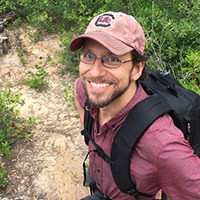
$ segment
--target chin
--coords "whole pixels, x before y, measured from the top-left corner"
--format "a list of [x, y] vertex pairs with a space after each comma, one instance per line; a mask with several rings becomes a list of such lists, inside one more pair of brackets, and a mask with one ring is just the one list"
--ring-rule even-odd
[[102, 108], [106, 106], [111, 102], [107, 100], [103, 101], [95, 101], [89, 98], [89, 101], [92, 106], [96, 108]]

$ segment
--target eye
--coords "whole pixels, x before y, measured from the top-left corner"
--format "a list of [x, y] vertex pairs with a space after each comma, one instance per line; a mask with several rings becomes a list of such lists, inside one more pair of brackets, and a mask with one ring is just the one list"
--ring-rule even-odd
[[83, 56], [84, 58], [89, 59], [95, 59], [95, 55], [91, 53], [84, 53]]
[[110, 57], [105, 57], [105, 60], [109, 62], [119, 62], [119, 59], [117, 57], [109, 56]]

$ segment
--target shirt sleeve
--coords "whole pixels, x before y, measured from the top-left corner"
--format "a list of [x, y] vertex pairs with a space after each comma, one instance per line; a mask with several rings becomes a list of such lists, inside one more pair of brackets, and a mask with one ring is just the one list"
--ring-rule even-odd
[[76, 88], [76, 96], [79, 103], [82, 108], [84, 108], [85, 100], [86, 102], [86, 97], [82, 83], [80, 78], [77, 79]]
[[157, 170], [158, 180], [161, 187], [166, 194], [173, 199], [196, 200], [200, 200], [200, 159], [194, 154], [192, 149], [187, 141], [182, 138], [173, 139], [165, 144], [159, 153], [157, 160]]

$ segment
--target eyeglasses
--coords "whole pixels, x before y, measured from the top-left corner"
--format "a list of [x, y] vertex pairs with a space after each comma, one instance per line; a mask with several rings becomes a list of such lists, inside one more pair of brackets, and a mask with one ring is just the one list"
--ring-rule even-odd
[[100, 59], [101, 61], [104, 66], [104, 67], [109, 68], [116, 68], [120, 67], [121, 64], [132, 61], [134, 60], [131, 60], [123, 61], [116, 57], [112, 56], [108, 56], [101, 58], [96, 57], [94, 54], [90, 53], [81, 53], [80, 56], [80, 61], [81, 61], [86, 64], [93, 65], [95, 63], [96, 59]]

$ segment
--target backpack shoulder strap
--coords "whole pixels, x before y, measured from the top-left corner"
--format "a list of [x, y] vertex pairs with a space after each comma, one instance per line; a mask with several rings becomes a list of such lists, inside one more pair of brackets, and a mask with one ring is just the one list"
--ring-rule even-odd
[[128, 116], [118, 132], [115, 137], [114, 140], [111, 151], [111, 159], [112, 163], [111, 168], [113, 176], [118, 187], [122, 192], [135, 196], [136, 193], [140, 195], [149, 197], [154, 195], [145, 194], [137, 191], [136, 186], [132, 181], [130, 174], [130, 162], [131, 156], [135, 147], [145, 132], [152, 123], [158, 118], [171, 111], [171, 109], [167, 103], [160, 96], [155, 94], [156, 95], [152, 95], [139, 103], [131, 110]]
[[88, 135], [91, 135], [92, 127], [94, 120], [91, 116], [89, 112], [90, 111], [90, 107], [91, 107], [88, 98], [85, 102], [84, 109], [84, 128], [81, 132], [81, 135], [84, 135], [84, 139], [87, 146], [89, 141]]

